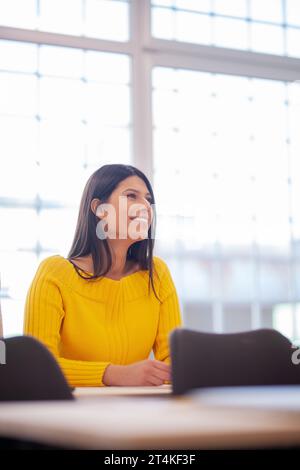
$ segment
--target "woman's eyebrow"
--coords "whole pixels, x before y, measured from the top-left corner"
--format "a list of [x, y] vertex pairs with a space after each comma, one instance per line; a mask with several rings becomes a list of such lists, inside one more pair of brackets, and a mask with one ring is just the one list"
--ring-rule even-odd
[[[133, 191], [137, 193], [140, 193], [140, 191], [133, 188], [128, 188], [126, 189], [122, 192], [129, 191], [127, 190]], [[150, 196], [152, 195], [148, 192], [147, 194], [146, 192], [146, 196]]]

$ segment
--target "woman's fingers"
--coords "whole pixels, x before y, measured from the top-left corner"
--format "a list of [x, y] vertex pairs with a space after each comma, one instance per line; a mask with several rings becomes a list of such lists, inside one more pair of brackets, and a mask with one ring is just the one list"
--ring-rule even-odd
[[[157, 375], [165, 380], [170, 380], [171, 374], [171, 370], [169, 365], [163, 364], [162, 364], [164, 367], [161, 367], [161, 365], [155, 365], [155, 371]], [[168, 367], [165, 367], [166, 365]]]
[[170, 375], [171, 377], [170, 371], [163, 370], [161, 369], [156, 368], [152, 370], [151, 376], [154, 376], [163, 381], [166, 380], [170, 380]]
[[154, 366], [159, 369], [166, 371], [170, 371], [170, 365], [163, 362], [162, 361], [154, 360], [153, 363]]
[[150, 385], [156, 385], [154, 386], [162, 385], [164, 381], [160, 378], [154, 375], [152, 375], [148, 377], [148, 381]]

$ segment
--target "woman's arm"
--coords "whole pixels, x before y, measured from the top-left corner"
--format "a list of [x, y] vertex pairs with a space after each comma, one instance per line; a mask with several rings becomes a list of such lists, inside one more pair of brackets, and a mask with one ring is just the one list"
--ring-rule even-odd
[[60, 333], [61, 326], [65, 313], [63, 307], [63, 302], [60, 290], [55, 280], [47, 270], [44, 263], [42, 262], [31, 285], [26, 298], [24, 322], [24, 334], [32, 335], [45, 344], [55, 357], [59, 364], [66, 378], [71, 386], [104, 386], [102, 379], [106, 368], [111, 362], [86, 361], [74, 360], [61, 357], [59, 353]]

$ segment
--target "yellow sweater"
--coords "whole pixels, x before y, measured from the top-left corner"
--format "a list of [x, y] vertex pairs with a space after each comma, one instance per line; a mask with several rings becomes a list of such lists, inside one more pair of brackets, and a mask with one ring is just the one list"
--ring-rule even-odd
[[24, 322], [24, 333], [34, 336], [45, 344], [55, 356], [71, 386], [104, 386], [102, 379], [106, 367], [110, 364], [125, 365], [147, 359], [152, 349], [156, 359], [170, 363], [168, 337], [171, 330], [181, 325], [180, 309], [176, 289], [166, 263], [158, 257], [154, 257], [154, 267], [157, 274], [153, 279], [161, 304], [156, 298], [151, 288], [149, 297], [148, 295], [148, 271], [139, 271], [118, 280], [103, 277], [95, 281], [88, 281], [81, 278], [68, 260], [58, 254], [47, 258], [41, 262], [27, 294]]

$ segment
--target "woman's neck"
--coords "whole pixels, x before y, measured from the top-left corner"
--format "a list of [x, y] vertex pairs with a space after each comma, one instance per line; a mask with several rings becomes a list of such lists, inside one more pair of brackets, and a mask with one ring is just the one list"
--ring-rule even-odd
[[112, 265], [107, 275], [118, 278], [123, 276], [127, 274], [132, 268], [132, 261], [127, 261], [127, 255], [128, 249], [130, 245], [129, 245], [127, 240], [116, 240], [118, 239], [110, 240], [109, 238], [108, 242], [112, 255]]
[[[106, 274], [106, 276], [117, 280], [137, 270], [139, 266], [138, 263], [133, 260], [127, 260], [127, 254], [130, 244], [124, 243], [127, 240], [108, 240], [109, 246], [111, 250], [112, 256], [112, 265], [110, 269]], [[90, 253], [89, 255], [73, 259], [77, 266], [85, 271], [90, 273], [94, 273], [93, 259]]]

